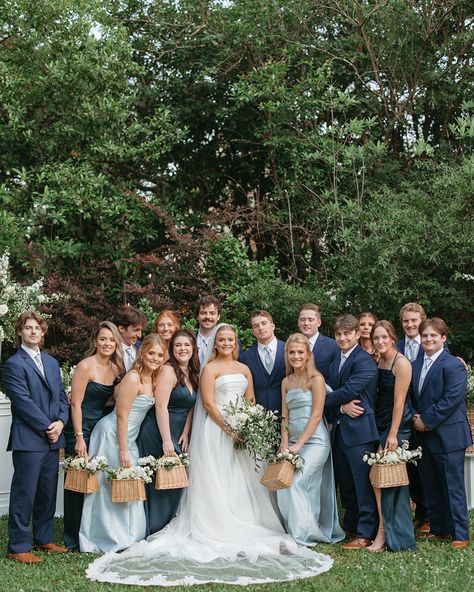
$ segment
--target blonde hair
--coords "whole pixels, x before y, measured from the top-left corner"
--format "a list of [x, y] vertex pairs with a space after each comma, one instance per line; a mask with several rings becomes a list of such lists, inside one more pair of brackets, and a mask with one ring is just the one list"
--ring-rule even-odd
[[304, 388], [308, 388], [312, 379], [319, 374], [316, 368], [309, 341], [302, 333], [295, 333], [289, 336], [285, 344], [285, 355], [286, 375], [288, 376], [294, 373], [294, 369], [289, 362], [288, 351], [291, 344], [296, 343], [302, 345], [305, 349], [308, 355], [303, 371], [303, 383], [301, 386]]
[[159, 334], [151, 333], [143, 339], [141, 346], [138, 350], [136, 358], [132, 367], [139, 375], [141, 384], [143, 384], [142, 379], [145, 369], [143, 359], [143, 355], [147, 353], [154, 345], [158, 345], [161, 348], [164, 355], [163, 363], [157, 369], [152, 372], [151, 377], [152, 385], [155, 385], [156, 378], [164, 363], [167, 352], [167, 346], [164, 339]]
[[238, 352], [237, 333], [236, 328], [228, 324], [222, 324], [216, 332], [214, 336], [214, 342], [213, 351], [208, 360], [208, 363], [216, 359], [217, 355], [215, 344], [218, 334], [222, 331], [229, 330], [233, 332], [235, 336], [235, 345], [234, 349], [232, 353], [232, 359], [237, 361], [238, 357]]

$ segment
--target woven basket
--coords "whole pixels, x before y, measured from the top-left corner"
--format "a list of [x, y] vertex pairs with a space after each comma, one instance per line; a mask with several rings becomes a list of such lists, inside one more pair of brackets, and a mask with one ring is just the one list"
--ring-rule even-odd
[[[467, 410], [467, 417], [471, 431], [472, 437], [474, 442], [474, 407], [469, 407]], [[474, 453], [474, 444], [472, 445], [466, 449], [466, 453]]]
[[142, 501], [146, 500], [145, 487], [143, 481], [136, 479], [113, 479], [111, 482], [111, 492], [112, 502], [127, 502]]
[[269, 463], [261, 479], [261, 483], [270, 490], [275, 491], [273, 490], [285, 489], [291, 487], [295, 470], [294, 465], [288, 461], [284, 460], [276, 463]]
[[88, 472], [86, 469], [79, 470], [71, 468], [67, 470], [64, 487], [67, 490], [82, 493], [94, 493], [98, 491], [99, 487], [97, 476]]
[[189, 486], [189, 483], [185, 467], [179, 465], [170, 469], [162, 468], [158, 468], [156, 472], [155, 489], [159, 490], [184, 488]]
[[386, 488], [404, 486], [409, 484], [408, 474], [405, 461], [401, 463], [392, 465], [380, 464], [373, 464], [370, 471], [370, 481], [373, 487], [380, 488]]

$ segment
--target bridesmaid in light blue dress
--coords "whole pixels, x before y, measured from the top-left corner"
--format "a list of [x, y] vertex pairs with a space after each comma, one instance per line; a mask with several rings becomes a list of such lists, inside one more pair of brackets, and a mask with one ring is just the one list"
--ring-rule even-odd
[[326, 390], [323, 376], [316, 371], [309, 343], [304, 335], [297, 333], [289, 337], [285, 346], [285, 353], [288, 376], [282, 381], [282, 416], [285, 418], [282, 423], [281, 449], [297, 453], [304, 459], [303, 469], [296, 472], [290, 489], [277, 490], [278, 505], [288, 532], [300, 544], [312, 546], [319, 542], [334, 543], [341, 541], [345, 536], [339, 524], [332, 461], [330, 437], [323, 415]]
[[[113, 412], [98, 422], [92, 433], [89, 446], [89, 455], [105, 456], [110, 468], [125, 468], [137, 465], [139, 453], [136, 441], [141, 424], [147, 412], [155, 403], [153, 393], [156, 376], [165, 359], [166, 345], [159, 335], [151, 334], [144, 339], [132, 369], [121, 382], [116, 404]], [[112, 503], [110, 486], [106, 481], [105, 475], [99, 471], [99, 491], [85, 496], [79, 535], [80, 552], [98, 552], [119, 551], [146, 537], [146, 520], [143, 502]]]

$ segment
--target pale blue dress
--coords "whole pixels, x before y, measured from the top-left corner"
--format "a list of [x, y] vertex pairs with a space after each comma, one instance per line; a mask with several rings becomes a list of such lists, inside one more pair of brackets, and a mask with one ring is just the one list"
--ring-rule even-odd
[[[298, 453], [304, 460], [303, 469], [295, 472], [291, 488], [276, 491], [278, 504], [287, 532], [301, 545], [311, 546], [319, 542], [334, 543], [341, 541], [345, 535], [339, 524], [336, 500], [336, 493], [332, 462], [330, 437], [325, 420], [321, 419], [315, 431]], [[312, 412], [312, 394], [310, 390], [297, 388], [288, 390], [286, 400], [289, 418], [289, 441], [291, 447], [305, 428]]]
[[[146, 516], [143, 502], [112, 502], [110, 485], [103, 472], [98, 472], [99, 486], [99, 492], [85, 495], [79, 537], [80, 552], [103, 552], [124, 550], [146, 536]], [[120, 465], [117, 435], [117, 418], [115, 410], [97, 423], [92, 433], [89, 446], [89, 456], [105, 456], [111, 468], [118, 468]], [[147, 412], [154, 404], [154, 398], [150, 395], [137, 395], [132, 404], [128, 418], [128, 446], [132, 464], [136, 466], [139, 456], [138, 447], [136, 441], [141, 424]]]

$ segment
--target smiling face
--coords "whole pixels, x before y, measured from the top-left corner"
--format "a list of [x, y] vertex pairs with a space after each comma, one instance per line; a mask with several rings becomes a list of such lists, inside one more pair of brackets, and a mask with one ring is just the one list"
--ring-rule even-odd
[[168, 342], [177, 328], [172, 318], [165, 315], [160, 318], [160, 319], [156, 326], [157, 332], [166, 342]]
[[139, 323], [134, 325], [129, 325], [125, 327], [121, 325], [118, 325], [118, 329], [121, 337], [124, 343], [129, 346], [135, 345], [138, 340], [141, 336], [142, 332], [142, 327]]
[[419, 327], [422, 321], [421, 316], [419, 312], [411, 312], [407, 311], [402, 314], [401, 322], [403, 330], [406, 336], [412, 339], [418, 336], [419, 332]]
[[191, 358], [193, 354], [193, 345], [191, 339], [185, 336], [178, 336], [175, 340], [173, 344], [173, 354], [179, 365], [183, 365], [187, 364]]
[[104, 356], [111, 356], [115, 352], [116, 346], [116, 341], [114, 336], [111, 330], [107, 328], [103, 327], [99, 330], [95, 343], [98, 354]]
[[375, 323], [375, 319], [371, 316], [365, 315], [367, 316], [362, 316], [359, 320], [359, 325], [360, 337], [363, 339], [370, 339], [371, 330]]
[[234, 353], [236, 346], [236, 336], [235, 332], [231, 329], [222, 329], [216, 333], [214, 348], [217, 355], [226, 357], [230, 356]]
[[387, 331], [383, 326], [378, 326], [374, 331], [372, 338], [372, 340], [375, 350], [382, 355], [386, 353], [394, 346], [394, 342]]
[[317, 333], [321, 324], [321, 317], [315, 310], [309, 309], [304, 309], [300, 311], [298, 319], [298, 325], [300, 332], [304, 335], [309, 339], [310, 338]]
[[219, 320], [220, 316], [217, 306], [213, 304], [205, 305], [200, 307], [197, 317], [199, 325], [200, 330], [203, 335], [209, 335], [210, 331], [216, 326]]
[[38, 350], [44, 335], [44, 331], [38, 322], [34, 318], [30, 318], [25, 321], [23, 326], [17, 333], [21, 339], [21, 343], [27, 347], [34, 350]]
[[286, 352], [287, 361], [290, 366], [295, 370], [302, 369], [306, 367], [308, 361], [311, 354], [305, 345], [296, 341], [293, 341], [288, 344]]
[[335, 329], [335, 339], [337, 344], [343, 353], [346, 353], [354, 347], [358, 342], [361, 333], [357, 330], [343, 329]]
[[269, 344], [273, 340], [275, 336], [274, 334], [275, 326], [268, 317], [259, 315], [252, 318], [251, 323], [253, 333], [258, 342], [265, 345]]
[[160, 368], [164, 364], [166, 354], [164, 350], [157, 344], [153, 344], [147, 351], [142, 354], [142, 358], [145, 369], [151, 373]]
[[431, 325], [426, 325], [420, 335], [422, 347], [425, 352], [427, 356], [431, 356], [436, 353], [442, 349], [446, 340], [446, 335], [443, 335], [435, 329], [435, 327]]

